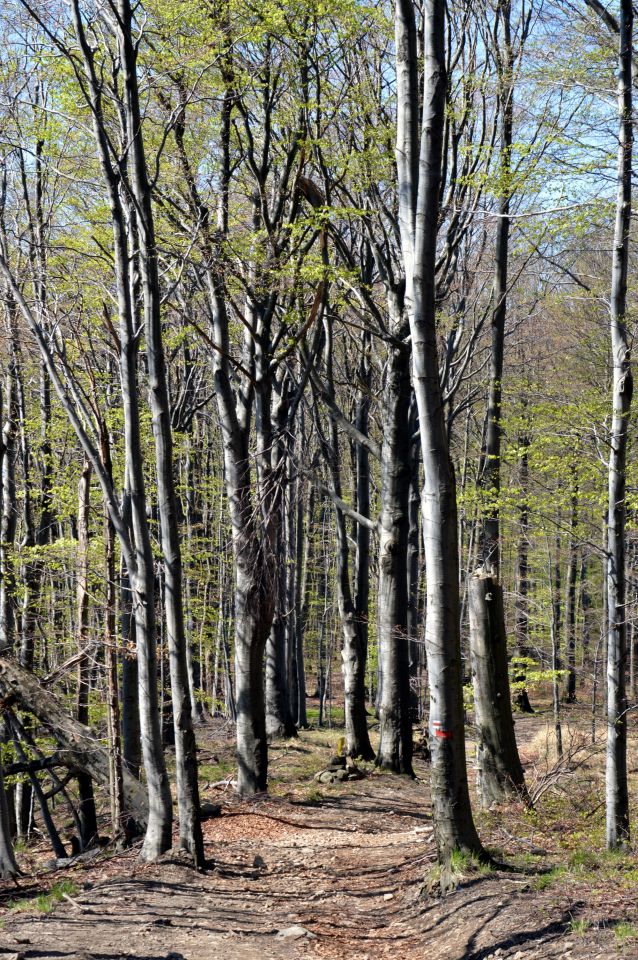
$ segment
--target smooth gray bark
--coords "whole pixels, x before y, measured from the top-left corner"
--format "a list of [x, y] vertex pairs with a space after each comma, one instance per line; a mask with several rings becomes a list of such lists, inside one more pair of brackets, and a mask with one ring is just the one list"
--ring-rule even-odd
[[489, 807], [513, 795], [528, 800], [524, 775], [515, 740], [508, 678], [503, 676], [501, 665], [507, 659], [504, 618], [503, 593], [501, 585], [493, 576], [472, 576], [468, 588], [470, 628], [472, 635], [471, 654], [475, 720], [478, 731], [477, 757], [478, 791], [482, 806]]
[[[508, 281], [513, 130], [514, 64], [511, 30], [511, 0], [499, 0], [496, 11], [496, 21], [502, 28], [502, 40], [495, 53], [497, 63], [501, 132], [499, 157], [501, 193], [495, 231], [495, 269], [491, 326], [490, 377], [485, 439], [479, 481], [483, 502], [479, 527], [478, 576], [470, 585], [470, 642], [475, 703], [479, 735], [477, 751], [481, 801], [485, 805], [506, 800], [509, 795], [525, 794], [524, 779], [515, 738], [510, 699], [506, 627], [500, 585], [500, 511], [503, 374]], [[489, 587], [481, 591], [482, 576], [489, 578]], [[508, 707], [501, 704], [496, 698], [507, 697]], [[492, 596], [491, 604], [485, 605], [488, 593]], [[485, 651], [485, 642], [491, 643], [491, 651]]]
[[630, 354], [630, 342], [626, 324], [626, 302], [631, 213], [632, 147], [633, 142], [632, 83], [633, 7], [631, 0], [620, 0], [619, 20], [618, 88], [619, 134], [616, 216], [614, 234], [610, 307], [610, 326], [613, 367], [612, 401], [613, 405], [608, 472], [607, 587], [608, 621], [607, 646], [607, 747], [606, 770], [606, 843], [609, 850], [628, 845], [630, 833], [627, 776], [627, 702], [625, 684], [627, 606], [625, 568], [626, 484], [626, 466], [629, 420], [633, 388]]
[[[78, 487], [78, 507], [77, 528], [78, 532], [77, 563], [77, 616], [76, 631], [79, 656], [77, 671], [76, 714], [78, 722], [86, 726], [89, 718], [89, 691], [91, 664], [89, 648], [89, 558], [90, 493], [92, 469], [90, 461], [85, 457]], [[83, 850], [96, 842], [98, 834], [96, 810], [92, 779], [85, 772], [81, 772], [78, 776], [80, 834], [80, 844]]]
[[575, 474], [575, 468], [570, 468], [570, 527], [568, 563], [566, 577], [566, 586], [567, 590], [565, 624], [565, 642], [567, 657], [567, 666], [568, 674], [567, 678], [566, 701], [571, 704], [576, 701], [576, 623], [577, 601], [578, 551], [577, 533], [578, 511], [578, 489]]
[[174, 733], [180, 846], [192, 855], [196, 866], [204, 867], [204, 852], [199, 813], [196, 743], [193, 725], [187, 665], [183, 602], [182, 569], [177, 497], [174, 484], [172, 434], [160, 311], [160, 287], [153, 211], [143, 137], [136, 62], [137, 56], [133, 41], [133, 18], [129, 0], [118, 0], [118, 40], [124, 71], [124, 99], [128, 115], [128, 125], [131, 136], [130, 159], [132, 182], [140, 245], [140, 266], [148, 365], [149, 395], [155, 451], [156, 478], [165, 586], [165, 607]]
[[426, 646], [430, 687], [431, 793], [439, 859], [447, 865], [454, 849], [484, 855], [473, 821], [467, 779], [461, 678], [459, 572], [456, 487], [445, 422], [437, 353], [435, 264], [445, 107], [446, 72], [444, 33], [445, 14], [443, 0], [428, 0], [423, 9], [424, 81], [421, 124], [419, 118], [417, 35], [413, 0], [397, 0], [395, 21], [398, 104], [396, 157], [397, 161], [401, 241], [406, 280], [406, 302], [412, 340], [412, 376], [418, 410], [424, 473], [422, 502], [427, 589]]

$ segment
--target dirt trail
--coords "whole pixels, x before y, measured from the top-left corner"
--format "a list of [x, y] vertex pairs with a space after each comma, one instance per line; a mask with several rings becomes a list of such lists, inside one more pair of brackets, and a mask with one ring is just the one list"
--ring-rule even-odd
[[[222, 816], [205, 824], [206, 852], [214, 866], [200, 876], [176, 857], [154, 865], [139, 865], [134, 851], [53, 875], [53, 880], [72, 877], [79, 891], [48, 914], [4, 912], [0, 940], [0, 956], [19, 953], [27, 960], [118, 960], [125, 957], [140, 960], [306, 960], [375, 960], [387, 957], [418, 960], [537, 960], [638, 957], [634, 943], [618, 944], [612, 927], [622, 919], [612, 903], [589, 903], [587, 886], [575, 882], [537, 890], [533, 876], [506, 873], [468, 874], [456, 893], [442, 901], [422, 892], [435, 860], [427, 785], [374, 773], [363, 780], [326, 788], [316, 807], [277, 797], [250, 803], [225, 799]], [[574, 933], [585, 910], [588, 923]]]

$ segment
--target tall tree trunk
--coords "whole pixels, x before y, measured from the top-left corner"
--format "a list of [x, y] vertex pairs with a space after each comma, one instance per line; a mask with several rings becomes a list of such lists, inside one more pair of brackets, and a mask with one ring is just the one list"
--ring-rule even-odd
[[[345, 514], [336, 503], [342, 499], [341, 463], [338, 428], [335, 419], [329, 418], [329, 439], [324, 438], [317, 423], [331, 476], [333, 492], [335, 496], [335, 520], [337, 544], [336, 560], [337, 566], [336, 591], [343, 638], [341, 655], [344, 684], [344, 697], [346, 740], [346, 749], [349, 756], [370, 760], [374, 758], [374, 752], [370, 742], [367, 724], [365, 679], [366, 663], [365, 634], [357, 617], [350, 581], [350, 555]], [[332, 319], [328, 315], [324, 321], [326, 334], [325, 351], [326, 380], [330, 397], [334, 400]]]
[[576, 528], [578, 519], [578, 490], [574, 467], [570, 471], [571, 484], [570, 497], [570, 526], [568, 563], [566, 577], [567, 598], [566, 604], [565, 642], [567, 654], [567, 665], [568, 675], [567, 680], [566, 701], [573, 704], [576, 699], [576, 623], [577, 601], [578, 549]]
[[507, 301], [512, 163], [514, 82], [510, 0], [499, 0], [496, 16], [502, 27], [502, 47], [497, 53], [499, 96], [501, 115], [500, 171], [501, 193], [496, 230], [495, 268], [491, 330], [490, 379], [486, 429], [479, 483], [484, 502], [479, 527], [478, 572], [470, 586], [470, 645], [472, 656], [475, 714], [479, 737], [477, 753], [481, 802], [485, 805], [506, 800], [511, 795], [525, 794], [524, 776], [517, 749], [510, 699], [507, 644], [502, 588], [500, 584], [500, 521], [499, 502], [501, 485], [502, 387]]
[[298, 728], [305, 729], [308, 725], [306, 702], [307, 696], [305, 666], [305, 632], [308, 616], [311, 577], [309, 568], [312, 562], [312, 551], [313, 541], [311, 533], [314, 519], [314, 487], [310, 485], [307, 497], [300, 495], [297, 501], [296, 532], [296, 554], [295, 575], [296, 579], [295, 602], [295, 636], [296, 654], [295, 659], [297, 678], [297, 715], [296, 720]]
[[104, 513], [104, 566], [106, 581], [106, 592], [104, 618], [104, 639], [107, 680], [107, 717], [110, 760], [110, 809], [113, 836], [117, 837], [126, 826], [123, 822], [124, 810], [123, 790], [122, 751], [120, 725], [120, 706], [118, 680], [116, 638], [116, 601], [115, 532], [106, 507]]
[[0, 495], [2, 502], [0, 513], [0, 650], [3, 654], [12, 649], [15, 643], [15, 580], [14, 565], [15, 559], [13, 555], [18, 513], [17, 509], [15, 476], [16, 440], [16, 422], [17, 410], [14, 378], [10, 372], [6, 382], [6, 398], [4, 414], [6, 419], [0, 421], [0, 449], [2, 456], [0, 478]]
[[410, 712], [412, 724], [418, 723], [421, 718], [421, 687], [422, 643], [418, 635], [419, 627], [419, 585], [420, 541], [421, 537], [419, 525], [420, 517], [420, 445], [412, 439], [416, 429], [416, 404], [413, 395], [410, 406], [409, 432], [411, 440], [410, 451], [410, 488], [408, 504], [407, 587], [407, 610], [406, 625], [409, 647]]
[[501, 668], [503, 661], [507, 662], [507, 651], [502, 648], [506, 641], [502, 587], [492, 576], [473, 576], [469, 584], [469, 615], [472, 638], [471, 651], [475, 717], [479, 733], [477, 749], [478, 791], [482, 806], [489, 807], [512, 794], [528, 799], [523, 771], [515, 741], [509, 686]]
[[419, 107], [417, 35], [413, 0], [397, 0], [395, 23], [398, 96], [397, 163], [402, 254], [406, 277], [406, 304], [411, 330], [413, 383], [418, 409], [424, 472], [422, 499], [425, 562], [427, 578], [426, 644], [430, 688], [431, 790], [439, 859], [447, 869], [441, 888], [448, 888], [447, 867], [454, 849], [484, 855], [473, 821], [467, 780], [461, 675], [458, 535], [455, 478], [448, 446], [437, 355], [435, 263], [445, 106], [446, 75], [444, 34], [445, 13], [443, 0], [431, 0], [425, 5], [423, 20], [424, 74], [421, 147], [419, 151]]
[[161, 298], [154, 221], [143, 138], [136, 63], [137, 55], [133, 40], [132, 12], [129, 0], [118, 0], [120, 30], [119, 40], [125, 79], [124, 87], [129, 129], [132, 133], [130, 150], [133, 192], [135, 197], [140, 247], [140, 267], [144, 306], [144, 319], [148, 365], [149, 395], [155, 451], [156, 477], [165, 587], [166, 628], [169, 659], [174, 733], [180, 846], [191, 854], [197, 867], [204, 866], [204, 853], [199, 811], [196, 744], [192, 716], [186, 654], [183, 602], [182, 568], [177, 499], [173, 471], [173, 451], [169, 401], [161, 324]]
[[[90, 461], [85, 457], [78, 488], [78, 512], [77, 527], [78, 531], [77, 562], [77, 620], [76, 629], [79, 658], [77, 671], [76, 716], [79, 723], [88, 726], [89, 720], [89, 684], [92, 665], [89, 649], [89, 541], [91, 466]], [[96, 811], [92, 780], [86, 773], [81, 772], [78, 777], [80, 832], [80, 844], [83, 850], [96, 842], [98, 832]]]
[[608, 604], [607, 677], [606, 847], [611, 850], [628, 845], [630, 832], [627, 778], [627, 704], [625, 684], [626, 660], [626, 593], [625, 570], [626, 472], [629, 419], [633, 388], [630, 355], [630, 344], [626, 324], [626, 303], [631, 204], [633, 123], [632, 110], [632, 74], [633, 6], [631, 0], [620, 0], [618, 72], [619, 143], [618, 160], [618, 187], [613, 252], [610, 309], [613, 374], [612, 400], [613, 404], [608, 473], [607, 600]]
[[288, 565], [286, 558], [291, 546], [285, 534], [291, 532], [286, 518], [287, 512], [286, 499], [283, 493], [284, 477], [287, 473], [289, 463], [285, 435], [285, 423], [287, 415], [286, 383], [278, 383], [271, 416], [276, 428], [275, 436], [270, 426], [270, 418], [258, 417], [261, 431], [265, 428], [264, 447], [270, 446], [270, 469], [267, 477], [263, 477], [262, 482], [271, 485], [276, 484], [279, 490], [276, 500], [276, 546], [274, 551], [280, 562], [277, 573], [275, 613], [266, 648], [266, 726], [269, 739], [296, 736], [296, 728], [291, 710], [291, 676], [288, 637], [291, 606], [288, 591]]
[[[408, 574], [407, 565], [409, 524], [410, 456], [409, 414], [410, 398], [409, 347], [397, 340], [389, 346], [384, 386], [382, 411], [381, 498], [379, 549], [378, 624], [379, 657], [382, 662], [383, 683], [380, 701], [380, 739], [376, 764], [398, 773], [412, 775], [412, 726], [410, 712], [410, 661], [407, 617], [408, 609]], [[394, 323], [395, 336], [399, 335], [399, 325]]]
[[[20, 873], [14, 854], [7, 796], [3, 774], [2, 748], [4, 737], [4, 721], [2, 727], [3, 735], [0, 739], [0, 880], [8, 880], [14, 878]], [[4, 417], [2, 384], [0, 383], [0, 549], [2, 553], [0, 557], [0, 592], [4, 587], [4, 578], [6, 574], [6, 560], [4, 551], [5, 543], [4, 538], [7, 532], [5, 521], [5, 499], [7, 488], [5, 481], [6, 460], [9, 455], [13, 456], [10, 439], [14, 434], [14, 426], [11, 421], [11, 413], [8, 412], [7, 426], [3, 423]], [[3, 655], [11, 649], [13, 632], [10, 624], [3, 623], [0, 619], [0, 649]], [[0, 617], [6, 617], [6, 605], [0, 606]], [[9, 407], [11, 403], [11, 383], [9, 379]], [[11, 502], [11, 511], [15, 505]]]
[[[357, 620], [364, 664], [367, 658], [369, 638], [370, 576], [370, 528], [364, 524], [355, 523], [354, 537], [356, 545], [354, 579], [355, 588], [354, 593], [355, 616]], [[358, 386], [356, 402], [355, 427], [363, 435], [368, 436], [371, 395], [370, 333], [364, 331], [358, 373]], [[358, 513], [369, 518], [370, 514], [370, 474], [369, 451], [365, 444], [356, 443], [354, 451], [355, 471], [355, 502]]]
[[518, 508], [519, 516], [519, 530], [517, 546], [516, 573], [515, 634], [516, 652], [519, 657], [531, 657], [529, 637], [529, 506], [528, 496], [529, 476], [529, 438], [526, 432], [519, 436], [519, 483], [521, 491], [521, 500]]
[[553, 673], [552, 688], [553, 710], [557, 756], [561, 757], [563, 753], [562, 734], [560, 715], [560, 681], [559, 672], [561, 668], [560, 636], [561, 630], [561, 578], [560, 555], [560, 534], [557, 532], [553, 570], [550, 562], [549, 573], [551, 588], [551, 610], [550, 631], [551, 653], [551, 668]]
[[[119, 585], [120, 624], [121, 646], [121, 704], [122, 758], [127, 770], [139, 779], [142, 760], [140, 719], [138, 662], [135, 623], [133, 612], [133, 597], [130, 577], [123, 556], [120, 562]], [[131, 499], [127, 480], [122, 499], [122, 512], [123, 518], [133, 540], [131, 508]]]

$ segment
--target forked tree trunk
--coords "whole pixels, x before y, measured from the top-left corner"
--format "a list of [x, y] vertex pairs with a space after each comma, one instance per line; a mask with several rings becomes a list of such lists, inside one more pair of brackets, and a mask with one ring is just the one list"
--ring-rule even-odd
[[118, 0], [119, 43], [125, 78], [124, 91], [131, 141], [130, 149], [132, 181], [140, 245], [140, 271], [143, 296], [149, 384], [149, 403], [152, 416], [158, 501], [165, 587], [165, 603], [174, 735], [180, 846], [191, 854], [197, 867], [204, 866], [204, 852], [199, 810], [196, 744], [193, 723], [187, 665], [183, 602], [182, 566], [177, 498], [173, 473], [173, 450], [169, 400], [161, 323], [160, 288], [154, 221], [143, 137], [131, 8], [129, 0]]

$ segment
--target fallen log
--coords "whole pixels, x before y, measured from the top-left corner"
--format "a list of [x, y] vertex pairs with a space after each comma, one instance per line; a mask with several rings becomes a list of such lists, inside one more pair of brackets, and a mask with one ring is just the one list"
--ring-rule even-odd
[[5, 777], [21, 773], [37, 772], [44, 770], [53, 769], [60, 766], [66, 767], [70, 766], [69, 760], [64, 758], [59, 752], [49, 757], [44, 757], [39, 759], [16, 762], [4, 765], [3, 770]]
[[[85, 772], [100, 786], [109, 789], [109, 753], [93, 731], [70, 717], [65, 708], [56, 697], [42, 686], [35, 675], [12, 660], [0, 657], [0, 712], [15, 705], [32, 714], [52, 733], [61, 748], [58, 757], [63, 765]], [[124, 769], [123, 774], [123, 796], [125, 813], [142, 828], [147, 825], [147, 795], [144, 786]]]

